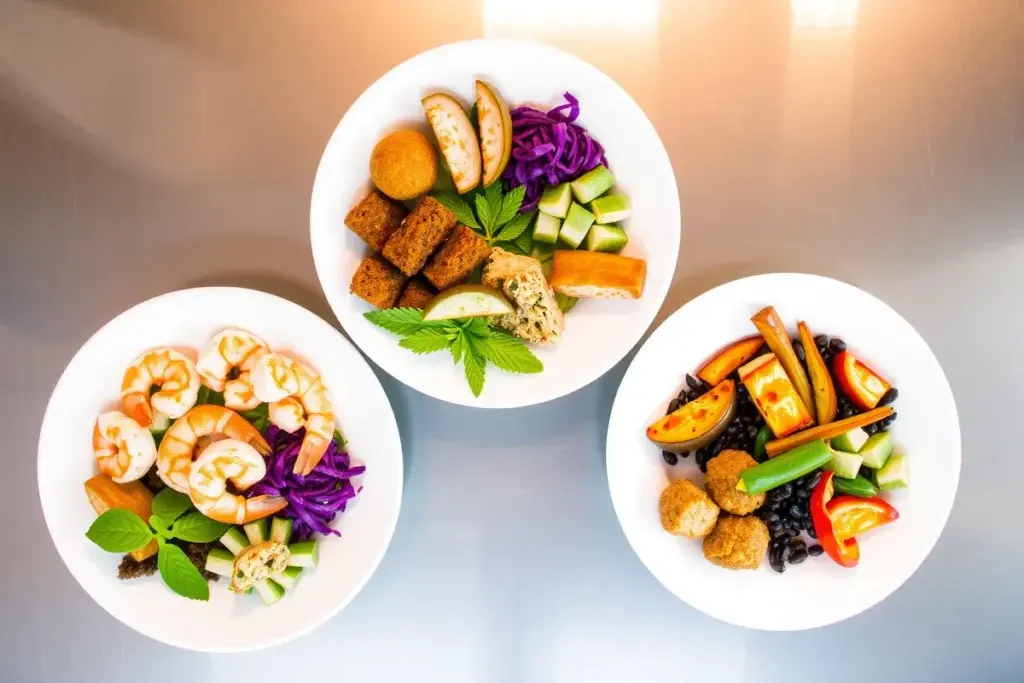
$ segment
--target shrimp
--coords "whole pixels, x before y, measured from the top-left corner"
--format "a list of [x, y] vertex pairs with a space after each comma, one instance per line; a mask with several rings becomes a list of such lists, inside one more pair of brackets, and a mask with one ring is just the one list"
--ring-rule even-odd
[[206, 404], [194, 407], [171, 425], [161, 441], [156, 460], [158, 474], [167, 486], [182, 493], [189, 493], [189, 473], [193, 466], [193, 455], [200, 438], [223, 434], [229, 438], [250, 444], [259, 454], [268, 455], [272, 449], [256, 428], [236, 413], [224, 407]]
[[288, 501], [284, 497], [263, 495], [248, 498], [228, 491], [228, 481], [232, 483], [237, 491], [245, 491], [266, 476], [266, 465], [263, 455], [249, 444], [235, 439], [227, 439], [212, 443], [203, 451], [192, 465], [188, 478], [189, 496], [199, 512], [216, 521], [232, 524], [245, 524], [271, 515], [286, 507]]
[[[130, 364], [124, 374], [121, 388], [122, 406], [125, 413], [143, 427], [150, 427], [154, 420], [154, 412], [164, 413], [171, 418], [177, 418], [183, 415], [196, 403], [200, 386], [200, 380], [195, 366], [189, 358], [171, 348], [163, 348], [143, 353]], [[152, 386], [160, 388], [150, 396]]]
[[148, 430], [120, 411], [111, 411], [100, 414], [94, 427], [93, 436], [93, 447], [98, 466], [101, 472], [110, 476], [115, 483], [126, 483], [140, 479], [149, 471], [157, 457], [157, 450], [153, 436]]
[[254, 334], [238, 329], [226, 329], [213, 336], [201, 350], [197, 369], [205, 384], [216, 391], [223, 392], [225, 406], [234, 410], [249, 410], [259, 406], [260, 400], [254, 395], [250, 378], [250, 371], [258, 358], [270, 351], [266, 342]]
[[272, 423], [290, 433], [304, 426], [306, 430], [293, 471], [297, 474], [309, 474], [322, 458], [327, 449], [334, 434], [336, 421], [332, 394], [322, 381], [322, 377], [300, 362], [276, 353], [268, 353], [257, 360], [251, 374], [254, 390], [258, 399], [269, 403], [269, 416]]

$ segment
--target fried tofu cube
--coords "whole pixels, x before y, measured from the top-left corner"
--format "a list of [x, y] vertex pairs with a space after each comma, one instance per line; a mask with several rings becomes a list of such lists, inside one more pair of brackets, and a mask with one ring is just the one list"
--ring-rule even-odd
[[376, 252], [380, 252], [388, 239], [397, 230], [408, 213], [404, 205], [387, 197], [375, 188], [355, 206], [350, 211], [344, 221], [346, 226], [361, 238]]
[[370, 255], [363, 260], [353, 276], [349, 291], [372, 305], [382, 309], [393, 307], [399, 296], [407, 278], [391, 265], [374, 255]]
[[410, 280], [400, 296], [396, 305], [396, 307], [422, 309], [434, 298], [435, 294], [429, 286], [417, 278]]
[[484, 239], [471, 229], [460, 224], [454, 230], [424, 270], [423, 274], [430, 283], [441, 290], [466, 282], [473, 271], [487, 259], [491, 252], [491, 248]]
[[660, 516], [662, 527], [670, 534], [692, 538], [702, 538], [711, 532], [718, 520], [719, 508], [704, 490], [688, 479], [673, 480], [660, 495]]
[[456, 217], [434, 198], [426, 196], [416, 206], [398, 229], [388, 239], [381, 252], [383, 256], [407, 276], [412, 276], [419, 272], [437, 247], [445, 240], [456, 224]]

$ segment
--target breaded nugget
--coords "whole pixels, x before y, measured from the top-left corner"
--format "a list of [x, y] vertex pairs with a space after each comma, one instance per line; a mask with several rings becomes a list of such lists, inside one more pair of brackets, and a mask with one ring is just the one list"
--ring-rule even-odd
[[741, 473], [757, 464], [755, 460], [744, 451], [732, 450], [725, 450], [708, 462], [705, 487], [712, 498], [722, 509], [731, 514], [740, 515], [748, 514], [759, 508], [764, 502], [766, 497], [765, 493], [750, 494], [736, 489]]
[[370, 162], [371, 179], [378, 189], [388, 196], [398, 200], [410, 200], [427, 193], [436, 182], [438, 162], [437, 153], [425, 135], [416, 130], [402, 129], [387, 135], [378, 142], [371, 155]]
[[468, 227], [460, 224], [454, 230], [424, 270], [423, 274], [429, 282], [440, 290], [465, 282], [473, 271], [489, 257], [491, 248], [484, 239]]
[[407, 216], [408, 212], [402, 204], [389, 198], [378, 190], [374, 189], [355, 206], [351, 209], [345, 219], [345, 225], [362, 239], [376, 252], [380, 252], [388, 239], [399, 227], [403, 219]]
[[760, 565], [769, 545], [769, 531], [764, 522], [755, 516], [738, 517], [727, 515], [721, 515], [713, 530], [703, 541], [703, 552], [706, 559], [716, 565], [729, 569], [757, 569]]
[[718, 519], [719, 508], [703, 490], [693, 482], [687, 479], [674, 480], [665, 488], [660, 497], [660, 517], [663, 528], [670, 534], [692, 538], [702, 538], [710, 532]]
[[396, 306], [400, 307], [422, 309], [434, 298], [435, 294], [428, 285], [417, 278], [414, 278], [409, 281], [398, 300]]
[[425, 196], [406, 218], [402, 225], [389, 238], [383, 248], [382, 255], [409, 277], [420, 271], [433, 251], [442, 243], [457, 223], [455, 216], [434, 198]]
[[365, 258], [359, 266], [352, 279], [349, 291], [372, 305], [381, 308], [392, 308], [398, 298], [406, 279], [404, 275], [386, 262], [373, 254]]

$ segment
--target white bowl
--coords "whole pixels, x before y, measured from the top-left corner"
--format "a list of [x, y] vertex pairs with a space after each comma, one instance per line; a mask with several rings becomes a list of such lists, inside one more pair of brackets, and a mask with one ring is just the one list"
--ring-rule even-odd
[[[477, 40], [437, 48], [414, 57], [380, 78], [347, 111], [327, 145], [316, 176], [311, 203], [311, 240], [315, 266], [326, 297], [348, 335], [375, 363], [404, 383], [430, 396], [454, 403], [478, 407], [505, 408], [537, 404], [571, 393], [601, 376], [629, 352], [649, 326], [663, 302], [674, 274], [680, 238], [680, 213], [676, 183], [666, 151], [651, 123], [630, 96], [607, 75], [576, 57], [543, 45], [504, 40]], [[555, 348], [534, 350], [546, 367], [541, 375], [507, 375], [488, 366], [485, 388], [478, 399], [469, 390], [461, 367], [455, 367], [446, 353], [422, 358], [399, 347], [397, 337], [368, 323], [362, 315], [372, 308], [348, 292], [352, 276], [368, 247], [342, 223], [349, 209], [369, 191], [369, 157], [376, 142], [391, 129], [412, 124], [427, 130], [420, 100], [430, 92], [447, 91], [471, 101], [476, 77], [494, 83], [511, 107], [529, 103], [544, 108], [563, 103], [562, 94], [568, 90], [580, 99], [580, 122], [606, 147], [607, 157], [620, 187], [629, 195], [635, 212], [627, 226], [631, 241], [623, 254], [647, 259], [647, 280], [643, 298], [637, 301], [582, 301], [567, 317], [565, 334]]]
[[[737, 625], [766, 630], [794, 630], [818, 627], [852, 617], [884, 599], [910, 577], [932, 549], [949, 516], [959, 480], [961, 443], [957, 413], [950, 387], [934, 355], [909, 323], [881, 301], [855, 287], [828, 278], [799, 274], [770, 274], [741, 279], [710, 290], [683, 306], [664, 322], [642, 347], [622, 380], [612, 411], [607, 440], [607, 471], [614, 508], [628, 541], [652, 574], [676, 596], [713, 617]], [[794, 337], [797, 320], [805, 320], [813, 333], [842, 337], [852, 351], [898, 386], [897, 419], [892, 428], [898, 447], [906, 451], [911, 473], [910, 487], [885, 495], [901, 514], [897, 522], [860, 537], [861, 559], [856, 569], [841, 568], [826, 556], [812, 557], [779, 576], [764, 562], [758, 571], [728, 571], [704, 560], [700, 541], [673, 537], [661, 529], [658, 496], [671, 479], [686, 477], [702, 483], [704, 478], [690, 456], [671, 468], [663, 461], [660, 450], [645, 438], [645, 427], [665, 413], [666, 406], [701, 363], [730, 341], [757, 333], [748, 318], [765, 305], [774, 305]]]
[[[403, 483], [402, 451], [394, 414], [378, 380], [362, 357], [337, 331], [321, 319], [293, 303], [262, 292], [231, 288], [202, 288], [168, 293], [137, 305], [113, 319], [90, 338], [69, 363], [53, 391], [42, 425], [38, 453], [38, 486], [45, 520], [61, 559], [87, 593], [110, 614], [136, 631], [168, 644], [199, 651], [224, 652], [251, 650], [277, 644], [311, 631], [349, 603], [373, 574], [390, 542], [400, 508]], [[352, 459], [368, 466], [359, 481], [365, 488], [333, 525], [343, 535], [322, 540], [319, 567], [305, 571], [296, 589], [270, 608], [263, 605], [256, 595], [238, 596], [228, 592], [224, 578], [210, 585], [210, 602], [190, 601], [171, 592], [157, 575], [120, 582], [115, 574], [122, 555], [103, 551], [84, 536], [96, 516], [85, 495], [83, 483], [97, 472], [90, 439], [97, 414], [118, 404], [121, 378], [128, 363], [145, 349], [169, 345], [197, 348], [214, 333], [229, 326], [246, 329], [264, 338], [273, 349], [291, 351], [308, 360], [322, 375], [335, 396], [339, 429], [345, 434]]]

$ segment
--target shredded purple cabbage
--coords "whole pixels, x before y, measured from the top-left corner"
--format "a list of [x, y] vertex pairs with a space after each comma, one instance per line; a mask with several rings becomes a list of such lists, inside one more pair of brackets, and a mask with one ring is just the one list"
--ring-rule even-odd
[[534, 209], [546, 187], [573, 180], [599, 165], [608, 165], [603, 147], [591, 137], [585, 128], [575, 122], [580, 113], [579, 100], [567, 91], [564, 95], [566, 102], [545, 113], [529, 106], [518, 107], [510, 112], [513, 130], [513, 148], [510, 161], [502, 175], [508, 189], [522, 185], [527, 188], [521, 211], [526, 212]]
[[267, 459], [267, 475], [246, 492], [246, 496], [267, 495], [286, 497], [289, 504], [279, 515], [294, 519], [293, 536], [295, 540], [308, 540], [314, 533], [340, 535], [338, 531], [329, 526], [337, 514], [345, 511], [347, 505], [363, 488], [353, 486], [350, 479], [365, 473], [365, 466], [352, 467], [348, 455], [332, 439], [324, 456], [310, 474], [303, 476], [292, 472], [305, 431], [301, 429], [291, 434], [273, 425], [268, 425], [265, 436], [272, 449]]

